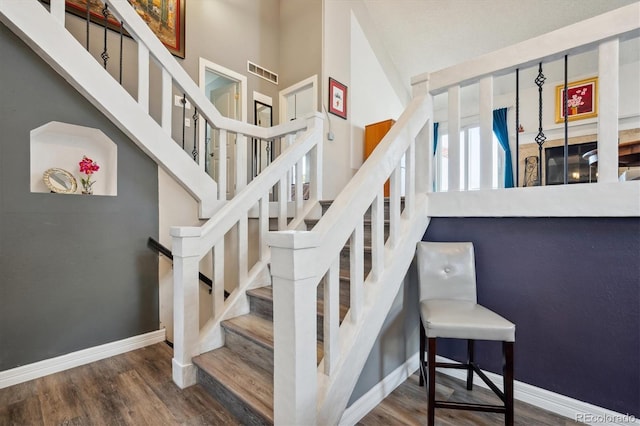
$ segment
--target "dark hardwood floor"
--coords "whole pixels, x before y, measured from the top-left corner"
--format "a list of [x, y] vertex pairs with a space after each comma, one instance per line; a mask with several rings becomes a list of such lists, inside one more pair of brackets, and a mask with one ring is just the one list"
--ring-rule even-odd
[[151, 426], [174, 425], [240, 425], [239, 421], [235, 418], [200, 386], [194, 386], [181, 391], [172, 381], [171, 374], [172, 349], [163, 342], [151, 346], [0, 390], [0, 425], [147, 425]]
[[[240, 425], [240, 421], [232, 416], [226, 409], [198, 385], [181, 391], [171, 380], [172, 349], [162, 342], [151, 346], [0, 390], [0, 425], [148, 425], [152, 426], [175, 425]], [[423, 388], [418, 387], [417, 375], [413, 375], [358, 424], [363, 426], [390, 425], [426, 425], [426, 396]], [[436, 423], [442, 425], [500, 425], [503, 417], [495, 414], [445, 410], [436, 410]], [[438, 378], [438, 397], [458, 400], [495, 401], [494, 396], [484, 389], [477, 388], [470, 394], [459, 381], [440, 374]], [[516, 425], [568, 425], [577, 423], [523, 403], [516, 402]]]
[[[359, 422], [359, 426], [422, 425], [427, 425], [427, 416], [426, 389], [418, 385], [418, 374], [416, 373], [396, 389], [380, 404]], [[489, 390], [475, 386], [472, 391], [467, 391], [464, 382], [443, 374], [436, 374], [436, 399], [463, 402], [472, 402], [490, 404], [499, 404], [500, 400]], [[442, 409], [436, 409], [435, 425], [450, 426], [491, 426], [504, 424], [504, 416], [497, 413], [488, 413]], [[515, 401], [515, 424], [525, 426], [559, 426], [578, 425], [579, 423], [533, 406], [519, 401]], [[482, 380], [476, 377], [474, 384]]]

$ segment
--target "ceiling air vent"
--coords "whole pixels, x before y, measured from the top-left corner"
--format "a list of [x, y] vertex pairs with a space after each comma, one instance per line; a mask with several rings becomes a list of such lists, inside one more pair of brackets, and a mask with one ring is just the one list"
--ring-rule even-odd
[[278, 74], [272, 72], [249, 61], [248, 62], [248, 72], [249, 72], [271, 82], [277, 85], [278, 83]]

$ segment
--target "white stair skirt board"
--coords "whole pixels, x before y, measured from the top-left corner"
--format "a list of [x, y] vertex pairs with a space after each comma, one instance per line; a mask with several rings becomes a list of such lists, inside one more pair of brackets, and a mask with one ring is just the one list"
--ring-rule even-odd
[[165, 329], [160, 330], [89, 348], [52, 358], [0, 372], [0, 389], [83, 365], [127, 352], [161, 342], [165, 341]]
[[418, 352], [412, 356], [403, 364], [398, 367], [381, 381], [346, 409], [339, 423], [342, 426], [349, 426], [354, 425], [364, 417], [388, 396], [394, 390], [411, 376], [419, 367], [419, 361]]
[[[640, 420], [631, 415], [619, 413], [537, 387], [518, 381], [514, 381], [514, 398], [518, 400], [582, 423], [597, 425], [640, 425]], [[466, 370], [443, 369], [437, 368], [438, 372], [462, 380], [466, 382]], [[503, 390], [503, 380], [501, 375], [482, 370], [496, 385], [499, 389]], [[456, 361], [436, 355], [436, 362], [452, 363]], [[483, 380], [474, 380], [474, 385], [489, 389]]]
[[[619, 413], [521, 382], [514, 381], [514, 399], [521, 401], [583, 423], [595, 425], [640, 425], [640, 420], [631, 415]], [[407, 361], [396, 369], [370, 390], [346, 409], [339, 423], [342, 426], [353, 426], [365, 416], [419, 368], [418, 352]], [[438, 373], [445, 374], [466, 382], [466, 371], [460, 370], [438, 368]], [[502, 390], [502, 376], [482, 370], [498, 387]], [[438, 355], [435, 361], [450, 363], [455, 361]], [[481, 380], [474, 380], [474, 385], [488, 389], [487, 385]], [[425, 392], [425, 405], [426, 401], [426, 390]]]

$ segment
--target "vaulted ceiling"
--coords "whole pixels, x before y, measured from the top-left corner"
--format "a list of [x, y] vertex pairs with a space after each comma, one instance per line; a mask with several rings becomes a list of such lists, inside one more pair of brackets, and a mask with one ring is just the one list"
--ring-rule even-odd
[[434, 71], [527, 39], [632, 3], [637, 0], [363, 0], [371, 20], [394, 67], [408, 89], [410, 77], [426, 72]]

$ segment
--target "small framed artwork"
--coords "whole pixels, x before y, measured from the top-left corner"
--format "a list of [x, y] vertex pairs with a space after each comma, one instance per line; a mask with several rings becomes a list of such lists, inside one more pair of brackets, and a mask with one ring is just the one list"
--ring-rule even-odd
[[[160, 2], [153, 2], [145, 0], [129, 0], [131, 5], [173, 55], [181, 58], [185, 57], [185, 0], [164, 0]], [[89, 17], [90, 21], [102, 26], [106, 22], [103, 14], [104, 4], [99, 0], [66, 0], [66, 10], [71, 13], [84, 18]], [[120, 23], [110, 12], [107, 16], [107, 27], [115, 31], [119, 31]], [[124, 35], [129, 35], [124, 31]]]
[[334, 78], [329, 78], [329, 112], [342, 118], [347, 120], [347, 95], [348, 87], [333, 79]]
[[[598, 82], [597, 77], [572, 82], [567, 85], [567, 102], [568, 120], [570, 121], [596, 117], [598, 104]], [[565, 112], [564, 105], [565, 99], [564, 84], [556, 86], [556, 123], [563, 122], [565, 118], [564, 114]]]

